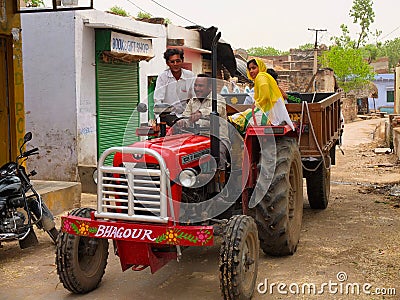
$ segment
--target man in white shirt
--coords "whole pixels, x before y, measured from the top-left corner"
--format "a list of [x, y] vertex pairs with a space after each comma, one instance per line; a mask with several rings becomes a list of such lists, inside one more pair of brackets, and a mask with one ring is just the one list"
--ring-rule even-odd
[[169, 68], [160, 74], [157, 79], [154, 94], [154, 103], [168, 103], [174, 107], [174, 111], [177, 116], [181, 116], [182, 112], [185, 110], [188, 100], [194, 96], [193, 85], [195, 75], [192, 71], [181, 68], [184, 60], [184, 55], [183, 50], [174, 48], [165, 50], [164, 57]]

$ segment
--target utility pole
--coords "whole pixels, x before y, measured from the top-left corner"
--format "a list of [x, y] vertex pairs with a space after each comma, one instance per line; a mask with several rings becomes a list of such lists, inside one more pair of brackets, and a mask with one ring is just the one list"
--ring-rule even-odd
[[313, 74], [314, 76], [317, 72], [317, 50], [318, 32], [328, 31], [325, 29], [312, 29], [308, 28], [309, 31], [315, 31], [315, 36], [314, 53], [314, 61], [313, 70]]
[[316, 83], [317, 66], [318, 62], [317, 63], [318, 55], [318, 48], [317, 44], [318, 38], [318, 32], [323, 31], [328, 31], [325, 29], [312, 29], [308, 28], [309, 31], [315, 31], [315, 37], [314, 52], [313, 71], [313, 75], [307, 88], [308, 91], [312, 84], [313, 88], [313, 92], [317, 92]]

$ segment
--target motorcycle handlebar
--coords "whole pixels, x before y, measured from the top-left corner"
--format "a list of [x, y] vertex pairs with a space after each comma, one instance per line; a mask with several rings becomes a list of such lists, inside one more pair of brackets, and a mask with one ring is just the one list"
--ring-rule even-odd
[[39, 150], [38, 148], [34, 148], [32, 149], [27, 151], [23, 153], [22, 157], [29, 157], [27, 156], [38, 154], [38, 150]]

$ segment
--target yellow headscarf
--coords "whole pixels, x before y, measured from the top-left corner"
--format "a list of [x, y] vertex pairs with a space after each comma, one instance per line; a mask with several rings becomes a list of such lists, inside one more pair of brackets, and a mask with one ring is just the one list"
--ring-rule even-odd
[[264, 62], [258, 58], [254, 58], [257, 64], [259, 69], [259, 73], [257, 75], [255, 79], [251, 78], [248, 68], [247, 71], [247, 75], [250, 80], [254, 80], [254, 93], [255, 105], [259, 108], [264, 112], [266, 112], [270, 110], [282, 95], [278, 86], [274, 78], [266, 72], [266, 67]]

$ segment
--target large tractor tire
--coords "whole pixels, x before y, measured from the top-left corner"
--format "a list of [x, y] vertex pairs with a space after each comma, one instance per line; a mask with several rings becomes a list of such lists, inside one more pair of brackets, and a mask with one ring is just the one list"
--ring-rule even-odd
[[330, 176], [331, 170], [326, 168], [323, 161], [319, 162], [319, 166], [317, 164], [307, 165], [307, 168], [312, 169], [318, 166], [318, 167], [315, 171], [305, 171], [307, 187], [307, 193], [309, 204], [312, 209], [326, 209], [328, 205], [330, 193]]
[[220, 274], [220, 285], [223, 299], [227, 300], [236, 299], [240, 300], [245, 299], [251, 299], [254, 292], [258, 269], [259, 245], [257, 227], [254, 221], [251, 217], [243, 215], [234, 215], [229, 221], [221, 247], [219, 264]]
[[[260, 161], [260, 169], [256, 187], [257, 193], [262, 193], [262, 199], [255, 207], [248, 210], [255, 220], [258, 227], [260, 246], [265, 253], [269, 255], [279, 256], [290, 255], [296, 251], [300, 236], [303, 211], [303, 182], [301, 158], [299, 150], [295, 139], [291, 138], [277, 138], [275, 148], [271, 146], [262, 147]], [[277, 159], [271, 159], [274, 154]]]
[[[104, 239], [92, 238], [72, 235], [64, 232], [60, 232], [57, 242], [56, 257], [57, 272], [61, 281], [66, 289], [74, 293], [79, 294], [87, 293], [97, 288], [104, 274], [107, 263], [108, 253], [108, 240]], [[70, 215], [82, 217], [90, 218], [90, 213], [93, 209], [83, 208], [79, 208], [72, 211]]]

